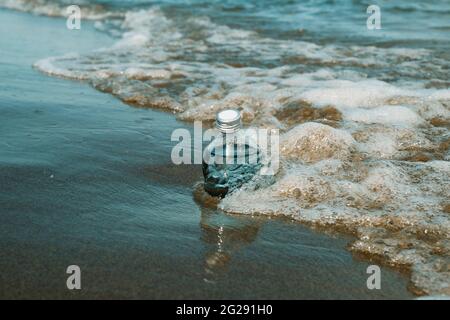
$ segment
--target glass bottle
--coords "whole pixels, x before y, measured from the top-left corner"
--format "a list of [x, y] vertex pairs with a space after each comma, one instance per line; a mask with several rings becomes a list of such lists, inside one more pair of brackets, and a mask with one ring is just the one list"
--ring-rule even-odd
[[218, 134], [205, 150], [203, 158], [203, 173], [205, 181], [204, 186], [205, 190], [212, 196], [224, 197], [228, 193], [238, 188], [253, 178], [261, 168], [261, 162], [262, 154], [258, 146], [256, 132], [255, 130], [241, 130], [241, 117], [239, 111], [229, 109], [218, 113], [216, 119], [216, 126]]

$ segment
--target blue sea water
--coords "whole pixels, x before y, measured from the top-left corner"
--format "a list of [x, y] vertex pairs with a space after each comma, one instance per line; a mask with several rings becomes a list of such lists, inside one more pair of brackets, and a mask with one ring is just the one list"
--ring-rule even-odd
[[[449, 282], [447, 273], [430, 268], [448, 258], [428, 254], [432, 249], [447, 247], [448, 215], [441, 213], [448, 193], [448, 150], [440, 147], [448, 136], [448, 127], [430, 125], [432, 119], [448, 117], [450, 3], [446, 1], [379, 1], [382, 30], [367, 30], [367, 1], [62, 1], [0, 0], [0, 79], [1, 144], [0, 165], [0, 230], [2, 259], [0, 263], [0, 297], [255, 298], [411, 298], [406, 289], [407, 276], [383, 268], [383, 291], [370, 291], [365, 287], [367, 262], [355, 261], [345, 247], [352, 239], [313, 232], [289, 218], [331, 224], [316, 213], [331, 209], [349, 225], [377, 222], [383, 229], [383, 217], [411, 219], [412, 230], [384, 235], [383, 239], [367, 237], [367, 229], [358, 230], [361, 252], [368, 253], [365, 245], [386, 250], [395, 262], [403, 253], [396, 245], [407, 238], [409, 249], [416, 249], [417, 269], [414, 285], [432, 294]], [[348, 151], [339, 141], [343, 133], [321, 136], [314, 143], [333, 141], [331, 167], [342, 161], [345, 173], [318, 173], [314, 164], [290, 160], [287, 172], [327, 180], [327, 194], [338, 193], [335, 199], [312, 197], [307, 193], [321, 194], [324, 183], [317, 185], [281, 180], [274, 190], [261, 195], [242, 194], [244, 200], [231, 198], [225, 206], [238, 213], [286, 213], [277, 206], [294, 210], [287, 219], [248, 215], [231, 215], [193, 201], [194, 184], [201, 180], [201, 167], [175, 167], [170, 160], [170, 133], [178, 127], [191, 129], [188, 120], [211, 120], [219, 109], [239, 105], [247, 125], [274, 126], [285, 132], [304, 121], [302, 112], [286, 119], [276, 115], [290, 102], [299, 101], [318, 109], [331, 105], [343, 118], [335, 122], [322, 121], [351, 135], [368, 162], [355, 164], [337, 156]], [[79, 264], [86, 275], [84, 289], [80, 294], [64, 290], [66, 265]], [[65, 22], [65, 6], [78, 2], [84, 16], [81, 30], [67, 30]], [[434, 163], [428, 167], [406, 159], [424, 151]], [[441, 227], [432, 242], [421, 239], [422, 231]], [[323, 159], [320, 153], [293, 154], [295, 159]], [[385, 105], [397, 107], [392, 115], [383, 115]], [[367, 110], [374, 110], [375, 124], [366, 119]], [[338, 194], [350, 184], [358, 190]], [[373, 133], [374, 141], [363, 133]], [[406, 208], [407, 216], [396, 205]], [[418, 177], [430, 173], [422, 182]]]
[[[316, 42], [337, 43], [360, 43], [402, 47], [407, 46], [425, 46], [448, 47], [450, 4], [447, 0], [413, 1], [398, 0], [394, 1], [381, 0], [373, 1], [349, 0], [307, 0], [303, 1], [287, 0], [264, 0], [258, 1], [234, 0], [220, 1], [190, 0], [186, 1], [172, 0], [157, 1], [145, 0], [118, 1], [114, 0], [95, 0], [87, 3], [103, 5], [109, 10], [145, 8], [157, 6], [163, 9], [168, 15], [207, 16], [217, 23], [248, 30], [256, 30], [263, 35], [290, 39], [297, 34], [297, 39], [312, 40]], [[370, 5], [376, 5], [380, 7], [381, 13], [382, 31], [369, 33], [366, 28], [366, 21], [369, 15], [366, 11]], [[66, 1], [66, 3], [76, 4], [77, 1]], [[82, 5], [88, 2], [78, 1]]]

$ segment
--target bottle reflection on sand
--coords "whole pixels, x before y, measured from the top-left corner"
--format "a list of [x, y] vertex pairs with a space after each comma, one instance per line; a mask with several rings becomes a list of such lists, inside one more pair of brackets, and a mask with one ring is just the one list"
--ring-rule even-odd
[[242, 248], [252, 243], [256, 238], [262, 223], [260, 219], [250, 217], [232, 216], [211, 208], [201, 208], [201, 237], [207, 247], [204, 266], [205, 270], [204, 281], [208, 283], [215, 283], [226, 271], [232, 262], [233, 255]]

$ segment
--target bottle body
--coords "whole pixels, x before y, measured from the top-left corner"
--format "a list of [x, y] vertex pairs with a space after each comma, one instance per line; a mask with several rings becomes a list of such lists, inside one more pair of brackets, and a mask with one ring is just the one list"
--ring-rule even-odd
[[205, 181], [204, 188], [212, 196], [224, 197], [228, 193], [238, 188], [251, 180], [254, 176], [261, 169], [262, 155], [260, 148], [258, 147], [256, 138], [250, 134], [247, 134], [245, 130], [239, 130], [236, 132], [219, 134], [208, 146], [205, 150], [203, 160], [203, 173]]

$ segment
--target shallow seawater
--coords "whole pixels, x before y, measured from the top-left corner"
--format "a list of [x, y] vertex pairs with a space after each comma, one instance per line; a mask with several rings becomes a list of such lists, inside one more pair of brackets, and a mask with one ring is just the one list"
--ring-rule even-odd
[[[366, 28], [366, 4], [359, 1], [343, 1], [339, 6], [331, 1], [220, 1], [193, 1], [104, 1], [81, 3], [84, 25], [104, 41], [82, 39], [84, 44], [94, 41], [85, 50], [75, 43], [26, 60], [36, 71], [27, 70], [37, 78], [37, 70], [49, 75], [82, 81], [131, 105], [144, 108], [127, 109], [109, 95], [96, 94], [118, 106], [111, 112], [92, 108], [63, 111], [60, 107], [52, 116], [66, 117], [68, 113], [94, 126], [86, 130], [58, 131], [58, 125], [52, 119], [45, 130], [34, 129], [46, 139], [37, 136], [32, 147], [40, 156], [32, 156], [44, 166], [57, 163], [65, 169], [51, 174], [51, 182], [62, 183], [57, 176], [73, 174], [80, 190], [64, 191], [74, 199], [74, 209], [84, 212], [99, 225], [105, 220], [92, 215], [91, 207], [102, 201], [109, 210], [120, 210], [122, 219], [147, 224], [139, 214], [129, 215], [128, 210], [151, 208], [169, 212], [182, 212], [198, 229], [198, 205], [192, 201], [193, 184], [202, 178], [192, 170], [169, 165], [170, 145], [164, 138], [176, 127], [190, 128], [189, 121], [200, 120], [211, 121], [219, 110], [231, 107], [239, 109], [246, 126], [281, 129], [281, 169], [273, 186], [256, 190], [251, 183], [224, 198], [218, 205], [225, 217], [245, 221], [257, 214], [265, 229], [288, 228], [317, 237], [296, 224], [285, 224], [272, 217], [280, 216], [329, 230], [351, 233], [358, 238], [349, 248], [355, 252], [410, 271], [414, 291], [423, 294], [449, 294], [449, 229], [449, 133], [450, 114], [448, 17], [449, 5], [441, 2], [381, 1], [382, 29], [371, 31]], [[63, 16], [67, 1], [0, 1], [5, 7], [43, 15], [28, 19], [61, 23], [65, 21], [42, 16]], [[155, 239], [167, 239], [167, 252], [175, 250], [169, 230], [190, 227], [174, 216], [177, 226], [158, 227], [153, 237], [159, 249], [166, 248]], [[7, 156], [13, 164], [30, 162], [11, 151]], [[92, 194], [100, 199], [79, 206], [80, 199]], [[54, 157], [42, 146], [61, 145]], [[4, 181], [14, 180], [13, 170], [19, 170], [12, 164]], [[47, 80], [72, 89], [81, 83], [61, 85], [61, 79]], [[253, 241], [238, 253], [258, 245], [258, 235]], [[128, 235], [124, 221], [112, 219]], [[184, 242], [179, 245], [183, 253], [193, 248]], [[18, 148], [14, 138], [4, 146]], [[145, 200], [140, 198], [149, 193], [159, 195]], [[40, 202], [39, 197], [29, 202], [31, 207]], [[161, 109], [175, 114], [156, 112], [147, 109]], [[217, 263], [230, 260], [226, 253]], [[175, 192], [182, 198], [172, 201]], [[122, 182], [128, 191], [119, 189]], [[285, 261], [276, 267], [289, 264]]]
[[[9, 26], [10, 33], [0, 38], [1, 57], [0, 122], [2, 152], [0, 156], [0, 253], [0, 297], [5, 298], [325, 298], [411, 298], [406, 290], [407, 277], [384, 268], [382, 291], [369, 291], [366, 287], [366, 269], [369, 263], [354, 260], [344, 246], [352, 239], [317, 233], [294, 222], [260, 217], [231, 216], [199, 205], [193, 201], [193, 185], [201, 179], [201, 167], [175, 166], [170, 163], [171, 135], [173, 128], [190, 128], [189, 124], [179, 122], [170, 114], [146, 109], [130, 108], [111, 96], [97, 92], [82, 83], [48, 77], [29, 67], [34, 60], [50, 53], [59, 54], [71, 50], [84, 50], [100, 43], [108, 45], [112, 40], [95, 31], [88, 23], [78, 35], [61, 28], [62, 20], [0, 10], [1, 27]], [[78, 264], [82, 270], [82, 291], [70, 292], [65, 287], [67, 265]]]

